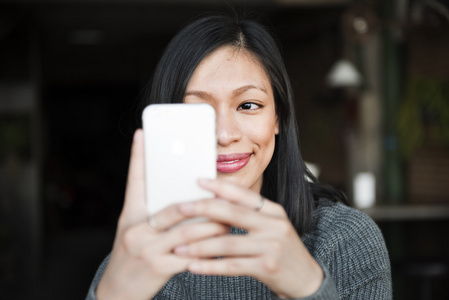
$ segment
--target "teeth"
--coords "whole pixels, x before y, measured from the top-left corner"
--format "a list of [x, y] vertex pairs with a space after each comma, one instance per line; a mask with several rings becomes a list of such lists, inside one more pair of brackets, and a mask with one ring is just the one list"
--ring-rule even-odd
[[222, 163], [228, 164], [233, 163], [238, 161], [239, 160], [234, 160], [232, 161], [223, 161]]

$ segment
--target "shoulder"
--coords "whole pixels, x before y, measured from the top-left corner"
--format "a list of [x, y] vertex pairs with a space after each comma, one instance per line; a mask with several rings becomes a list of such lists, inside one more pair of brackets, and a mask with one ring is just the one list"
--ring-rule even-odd
[[350, 268], [358, 268], [362, 266], [368, 267], [369, 264], [376, 264], [375, 269], [379, 270], [389, 271], [390, 265], [388, 253], [382, 233], [378, 226], [370, 217], [360, 210], [350, 207], [340, 203], [335, 203], [328, 201], [321, 201], [314, 214], [314, 228], [307, 234], [302, 237], [304, 243], [315, 258], [330, 267], [335, 266], [344, 266]]
[[372, 242], [379, 243], [383, 243], [383, 236], [377, 224], [367, 215], [363, 212], [359, 210], [340, 203], [336, 203], [326, 200], [321, 200], [318, 205], [314, 213], [314, 224], [313, 228], [308, 235], [313, 238], [325, 237], [335, 242], [340, 241], [346, 241], [354, 239], [370, 238], [361, 242], [368, 243]]
[[303, 242], [317, 261], [329, 270], [341, 295], [348, 295], [366, 286], [377, 285], [387, 292], [391, 284], [390, 263], [388, 253], [382, 233], [376, 223], [367, 215], [361, 211], [342, 204], [321, 200], [314, 214], [315, 226], [311, 231], [302, 237]]

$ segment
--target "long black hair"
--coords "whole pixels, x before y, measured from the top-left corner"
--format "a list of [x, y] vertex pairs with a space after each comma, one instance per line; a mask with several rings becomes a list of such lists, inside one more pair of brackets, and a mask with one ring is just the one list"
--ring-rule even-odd
[[261, 194], [269, 199], [281, 204], [285, 209], [290, 220], [300, 235], [310, 230], [313, 223], [313, 211], [319, 198], [324, 197], [336, 201], [342, 199], [342, 194], [330, 187], [321, 185], [305, 166], [300, 153], [296, 120], [294, 113], [292, 87], [278, 46], [276, 41], [266, 28], [258, 23], [250, 20], [242, 20], [235, 16], [220, 15], [204, 17], [193, 22], [180, 31], [170, 42], [157, 65], [146, 105], [153, 103], [178, 103], [183, 102], [186, 88], [193, 73], [200, 61], [211, 52], [223, 46], [231, 46], [248, 51], [254, 55], [265, 69], [270, 79], [274, 95], [276, 111], [279, 121], [279, 133], [276, 137], [274, 153], [272, 159], [264, 172]]

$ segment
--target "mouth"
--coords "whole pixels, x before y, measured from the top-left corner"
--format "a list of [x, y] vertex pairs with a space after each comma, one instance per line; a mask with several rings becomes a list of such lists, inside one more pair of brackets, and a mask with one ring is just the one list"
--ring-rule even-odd
[[249, 161], [252, 155], [252, 153], [236, 153], [232, 154], [218, 155], [217, 160], [217, 172], [222, 173], [231, 173], [236, 172], [243, 168]]

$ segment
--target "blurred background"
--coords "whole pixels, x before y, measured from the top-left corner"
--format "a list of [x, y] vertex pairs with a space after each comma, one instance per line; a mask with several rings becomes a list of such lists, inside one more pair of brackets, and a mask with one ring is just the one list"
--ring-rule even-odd
[[268, 25], [278, 37], [295, 92], [301, 144], [304, 157], [322, 181], [346, 191], [352, 205], [366, 212], [378, 223], [384, 234], [391, 257], [395, 299], [448, 299], [449, 221], [449, 0], [248, 0], [244, 1], [180, 0], [0, 0], [0, 299], [83, 299], [97, 267], [111, 249], [117, 219], [122, 205], [132, 133], [139, 125], [140, 99], [163, 49], [174, 34], [193, 18], [210, 11], [230, 11], [231, 7]]

